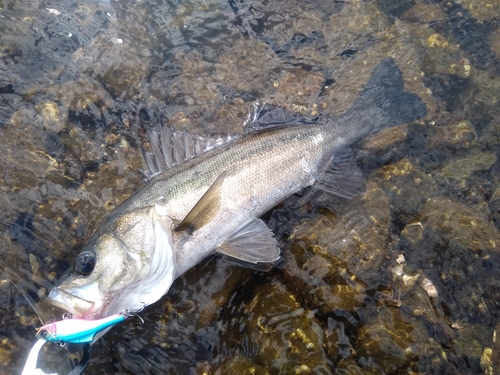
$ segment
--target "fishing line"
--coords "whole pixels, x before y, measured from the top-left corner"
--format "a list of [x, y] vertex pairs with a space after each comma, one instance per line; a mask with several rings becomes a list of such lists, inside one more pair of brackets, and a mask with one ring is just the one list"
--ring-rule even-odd
[[25, 298], [29, 305], [37, 316], [43, 326], [45, 324], [42, 319], [41, 316], [35, 307], [36, 303], [36, 302], [29, 297], [27, 293], [22, 290], [14, 281], [12, 275], [14, 275], [19, 279], [20, 279], [19, 275], [15, 272], [11, 270], [7, 270], [6, 268], [3, 268], [3, 273], [7, 275], [7, 278], [9, 282], [13, 284], [20, 294]]
[[34, 312], [37, 316], [43, 326], [45, 324], [42, 319], [41, 316], [35, 307], [35, 303], [25, 292], [21, 290], [13, 280], [9, 280], [22, 295], [26, 300]]

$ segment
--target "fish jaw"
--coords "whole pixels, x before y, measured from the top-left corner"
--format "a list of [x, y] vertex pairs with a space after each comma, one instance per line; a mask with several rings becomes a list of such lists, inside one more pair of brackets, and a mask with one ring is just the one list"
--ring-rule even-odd
[[98, 311], [100, 304], [95, 301], [89, 300], [81, 297], [79, 294], [83, 294], [85, 296], [91, 295], [96, 296], [93, 292], [88, 290], [94, 288], [96, 284], [87, 284], [85, 289], [85, 293], [81, 293], [82, 291], [77, 288], [68, 290], [66, 290], [60, 287], [56, 287], [52, 289], [48, 296], [50, 303], [57, 307], [67, 311], [72, 314], [73, 317], [90, 319], [94, 318]]

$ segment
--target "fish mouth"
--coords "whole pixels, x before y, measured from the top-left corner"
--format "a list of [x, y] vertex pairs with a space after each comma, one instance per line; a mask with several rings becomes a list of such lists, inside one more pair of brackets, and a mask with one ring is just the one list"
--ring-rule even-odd
[[51, 304], [55, 306], [63, 309], [69, 312], [76, 318], [81, 318], [88, 314], [92, 311], [95, 306], [95, 302], [84, 299], [75, 294], [66, 291], [60, 288], [56, 288], [52, 289], [48, 296], [48, 299]]

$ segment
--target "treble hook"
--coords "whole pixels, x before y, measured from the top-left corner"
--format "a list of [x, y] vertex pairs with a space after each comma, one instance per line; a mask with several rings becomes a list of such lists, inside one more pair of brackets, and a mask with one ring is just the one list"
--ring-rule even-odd
[[147, 304], [141, 301], [142, 307], [134, 311], [128, 310], [130, 309], [125, 309], [118, 314], [120, 314], [128, 318], [129, 317], [135, 316], [140, 320], [143, 325], [144, 323], [144, 319], [143, 321], [142, 317], [138, 314], [143, 311]]

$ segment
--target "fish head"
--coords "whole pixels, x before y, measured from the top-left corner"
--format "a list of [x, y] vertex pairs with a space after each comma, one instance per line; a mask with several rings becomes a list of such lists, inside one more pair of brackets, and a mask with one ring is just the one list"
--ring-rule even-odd
[[84, 249], [76, 258], [71, 268], [61, 277], [60, 284], [52, 289], [48, 297], [50, 303], [70, 312], [75, 318], [98, 319], [120, 312], [135, 312], [156, 301], [169, 290], [175, 276], [175, 254], [172, 236], [173, 228], [172, 220], [166, 215], [162, 214], [158, 206], [152, 206], [133, 210], [104, 223]]

